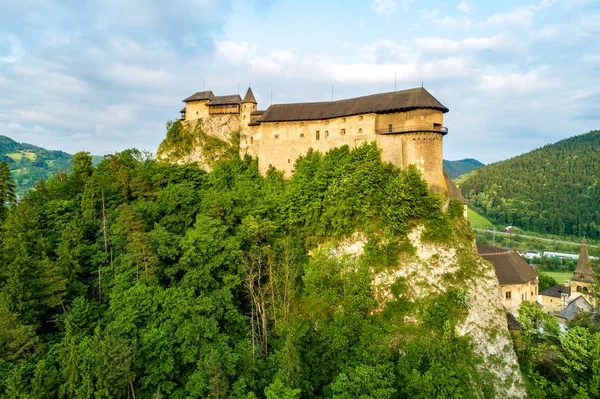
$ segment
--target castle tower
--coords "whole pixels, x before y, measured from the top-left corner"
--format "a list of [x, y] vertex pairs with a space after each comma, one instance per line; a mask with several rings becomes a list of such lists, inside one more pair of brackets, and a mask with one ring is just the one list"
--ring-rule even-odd
[[594, 282], [594, 273], [588, 251], [587, 246], [586, 239], [584, 238], [581, 245], [580, 252], [576, 268], [571, 281], [571, 289], [572, 295], [576, 293], [586, 294], [590, 294], [591, 287]]
[[242, 101], [241, 106], [242, 104], [241, 111], [241, 122], [242, 128], [246, 128], [251, 121], [251, 113], [257, 110], [257, 102], [255, 98], [251, 88], [249, 87]]

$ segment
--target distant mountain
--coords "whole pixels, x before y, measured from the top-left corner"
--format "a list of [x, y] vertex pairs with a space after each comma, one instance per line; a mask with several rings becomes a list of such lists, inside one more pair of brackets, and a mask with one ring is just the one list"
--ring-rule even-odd
[[456, 182], [472, 207], [496, 223], [514, 225], [527, 230], [556, 234], [583, 235], [596, 238], [600, 237], [600, 131], [592, 131], [585, 134], [566, 139], [504, 161], [485, 166], [460, 177]]
[[[0, 135], [0, 161], [6, 161], [17, 184], [17, 195], [21, 196], [36, 184], [41, 179], [46, 179], [59, 171], [68, 171], [71, 165], [72, 155], [62, 151], [49, 150], [29, 144], [16, 142], [8, 137]], [[103, 158], [99, 156], [93, 156], [93, 162], [97, 163]]]
[[455, 161], [443, 160], [443, 168], [453, 180], [464, 174], [471, 172], [473, 169], [484, 166], [484, 164], [475, 159], [470, 158], [466, 159], [460, 160]]

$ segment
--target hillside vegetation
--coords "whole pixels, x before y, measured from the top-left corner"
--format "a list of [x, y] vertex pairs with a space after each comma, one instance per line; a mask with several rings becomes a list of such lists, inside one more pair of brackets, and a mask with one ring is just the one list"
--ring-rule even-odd
[[468, 173], [477, 168], [484, 166], [484, 164], [475, 159], [470, 158], [466, 159], [460, 160], [455, 161], [443, 160], [443, 168], [453, 180], [464, 174]]
[[515, 225], [525, 230], [562, 235], [586, 236], [596, 238], [600, 237], [600, 131], [593, 131], [567, 139], [510, 159], [483, 167], [461, 177], [457, 182], [460, 188], [472, 207], [496, 224]]
[[[17, 185], [16, 193], [20, 198], [41, 179], [45, 180], [59, 172], [65, 173], [69, 170], [72, 161], [73, 155], [60, 151], [49, 150], [29, 144], [16, 142], [8, 137], [0, 135], [0, 162], [6, 162]], [[96, 164], [101, 160], [101, 157], [93, 157], [93, 163]]]
[[[41, 182], [1, 218], [0, 235], [0, 397], [57, 398], [243, 398], [358, 398], [493, 397], [496, 384], [514, 385], [514, 379], [499, 382], [476, 367], [483, 362], [473, 351], [470, 337], [457, 335], [456, 325], [464, 320], [471, 299], [466, 289], [482, 267], [493, 276], [491, 269], [473, 256], [472, 236], [461, 216], [462, 204], [452, 201], [445, 211], [442, 196], [431, 196], [416, 167], [400, 170], [381, 162], [379, 150], [371, 143], [351, 151], [346, 146], [324, 154], [310, 152], [296, 161], [296, 173], [287, 181], [276, 169], [260, 176], [256, 160], [238, 158], [217, 163], [210, 174], [195, 166], [158, 163], [133, 149], [107, 157], [95, 168], [87, 154], [78, 153], [68, 178]], [[413, 258], [416, 250], [408, 234], [416, 229], [422, 232], [418, 240], [456, 250], [463, 263], [441, 273], [445, 290], [422, 289], [419, 301], [403, 277], [396, 277], [378, 298], [372, 289], [373, 274]], [[365, 238], [364, 252], [354, 257], [336, 252], [337, 245], [357, 234]], [[501, 309], [488, 315], [501, 325], [492, 335], [508, 335]], [[436, 257], [428, 260], [432, 267], [442, 261]], [[513, 353], [510, 345], [501, 350]]]

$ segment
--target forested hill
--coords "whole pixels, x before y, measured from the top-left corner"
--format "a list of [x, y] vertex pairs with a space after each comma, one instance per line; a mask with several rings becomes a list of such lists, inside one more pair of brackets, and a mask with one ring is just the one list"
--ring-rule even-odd
[[596, 238], [600, 237], [600, 130], [591, 132], [560, 141], [510, 159], [483, 167], [461, 177], [458, 181], [461, 190], [471, 205], [490, 219], [498, 223], [514, 225], [528, 230], [555, 234], [584, 235]]
[[443, 160], [443, 167], [444, 169], [452, 179], [455, 179], [462, 175], [470, 172], [474, 169], [485, 165], [476, 159], [468, 158], [464, 159], [455, 161]]
[[[322, 154], [312, 151], [297, 160], [293, 177], [287, 180], [273, 168], [264, 177], [259, 174], [257, 161], [249, 158], [218, 162], [209, 174], [194, 165], [161, 164], [132, 149], [107, 157], [95, 168], [89, 156], [79, 152], [66, 179], [49, 178], [0, 215], [0, 398], [205, 398], [254, 399], [468, 397], [493, 396], [494, 388], [504, 389], [504, 380], [488, 375], [468, 336], [459, 336], [456, 329], [475, 305], [466, 290], [493, 275], [473, 252], [470, 231], [462, 218], [462, 204], [453, 200], [447, 209], [441, 196], [429, 196], [427, 185], [415, 167], [401, 171], [381, 162], [378, 147], [366, 144], [350, 151], [347, 146]], [[440, 261], [414, 266], [418, 256], [408, 233], [423, 225], [421, 236], [430, 249], [438, 242], [445, 254], [449, 246], [457, 249], [457, 261], [443, 275], [443, 289], [410, 289], [397, 267], [441, 267]], [[364, 253], [358, 257], [337, 255], [329, 245], [352, 238], [355, 231], [365, 235]], [[490, 311], [498, 320], [490, 337], [481, 329], [486, 344], [508, 334], [502, 314]], [[388, 291], [372, 290], [373, 272], [389, 270]]]
[[[13, 177], [17, 184], [17, 194], [20, 198], [41, 179], [45, 180], [56, 173], [61, 171], [66, 173], [71, 165], [73, 155], [60, 151], [49, 150], [29, 144], [23, 143], [19, 143], [6, 136], [0, 135], [0, 162], [5, 161], [8, 165]], [[93, 163], [97, 164], [102, 158], [94, 156]]]

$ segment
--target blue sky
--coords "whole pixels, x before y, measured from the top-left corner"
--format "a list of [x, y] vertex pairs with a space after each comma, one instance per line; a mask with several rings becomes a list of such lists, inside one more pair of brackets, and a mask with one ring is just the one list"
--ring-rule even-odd
[[330, 100], [333, 87], [336, 99], [394, 90], [394, 73], [398, 90], [423, 85], [451, 111], [444, 118], [449, 131], [444, 143], [445, 159], [476, 158], [486, 163], [505, 159], [557, 140], [600, 128], [600, 1], [573, 0], [505, 1], [417, 1], [413, 0], [305, 1], [250, 0], [246, 1], [187, 0], [164, 2], [140, 0], [105, 0], [101, 2], [36, 0], [0, 1], [0, 133], [20, 141], [73, 153], [82, 149], [99, 155], [134, 147], [154, 152], [165, 135], [165, 121], [178, 117], [182, 99], [203, 88], [222, 94], [244, 93], [250, 81], [261, 110], [273, 103]]

